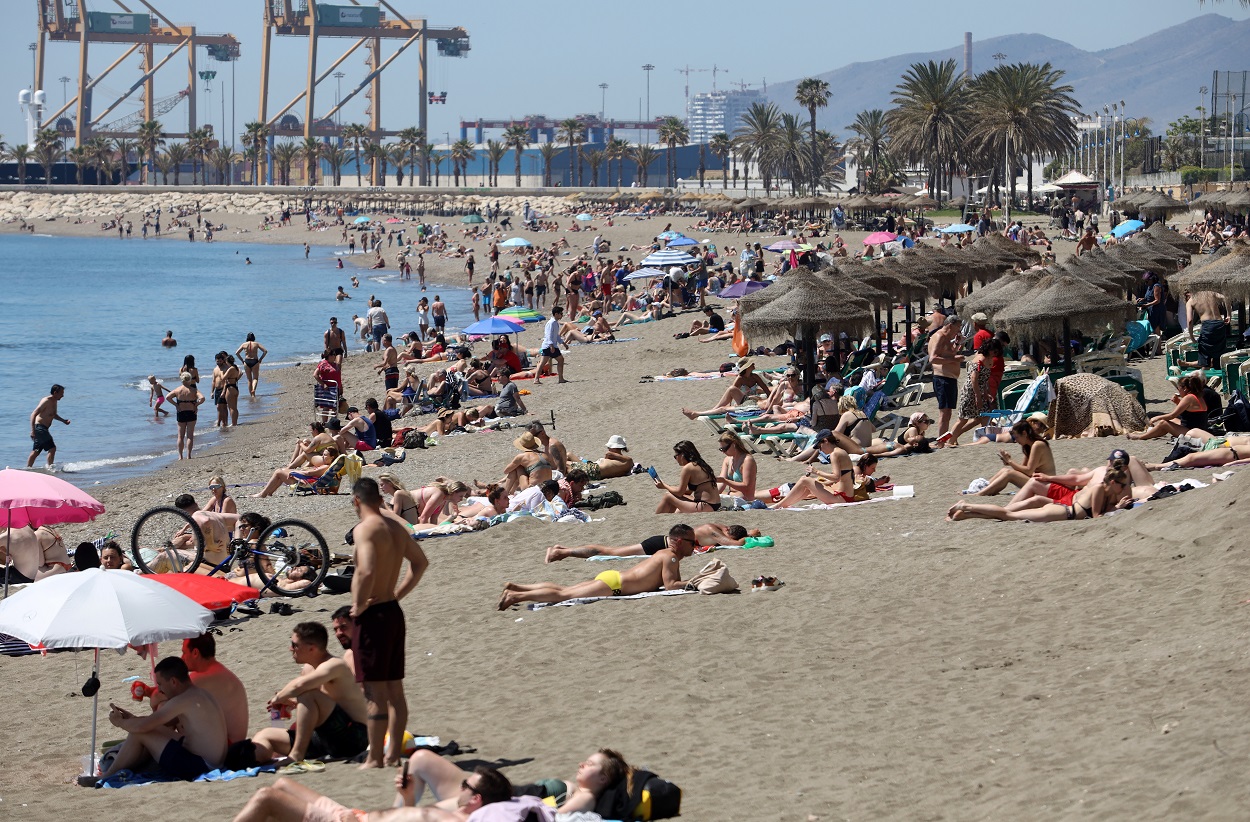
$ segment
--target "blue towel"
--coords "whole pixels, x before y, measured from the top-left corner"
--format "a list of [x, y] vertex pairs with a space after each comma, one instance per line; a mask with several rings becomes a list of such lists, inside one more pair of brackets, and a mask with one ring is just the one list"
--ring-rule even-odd
[[[105, 780], [98, 780], [96, 788], [121, 788], [133, 786], [181, 781], [156, 773], [137, 773], [124, 768]], [[271, 763], [261, 766], [238, 770], [213, 770], [199, 777], [195, 782], [211, 782], [230, 781], [235, 779], [255, 777], [261, 773], [271, 773], [277, 771], [277, 764]]]

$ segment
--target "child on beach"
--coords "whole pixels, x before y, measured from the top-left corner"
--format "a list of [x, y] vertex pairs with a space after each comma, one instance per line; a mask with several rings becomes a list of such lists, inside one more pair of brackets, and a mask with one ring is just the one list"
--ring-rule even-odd
[[149, 407], [154, 408], [154, 420], [159, 419], [160, 415], [169, 416], [169, 411], [161, 407], [165, 401], [165, 394], [167, 390], [152, 374], [147, 377], [150, 387]]

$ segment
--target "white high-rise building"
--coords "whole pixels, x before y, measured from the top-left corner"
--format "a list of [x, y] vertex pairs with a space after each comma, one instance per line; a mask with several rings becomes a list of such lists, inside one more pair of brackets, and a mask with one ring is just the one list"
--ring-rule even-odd
[[762, 90], [746, 90], [744, 91], [715, 91], [695, 94], [690, 99], [686, 120], [691, 145], [710, 142], [712, 135], [722, 132], [732, 135], [741, 124], [741, 117], [753, 103], [766, 101]]

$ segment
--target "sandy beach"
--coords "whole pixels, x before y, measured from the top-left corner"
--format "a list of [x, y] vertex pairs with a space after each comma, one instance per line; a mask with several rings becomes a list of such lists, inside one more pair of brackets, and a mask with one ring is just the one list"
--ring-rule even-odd
[[[478, 749], [457, 761], [499, 764], [516, 784], [546, 777], [570, 778], [587, 753], [608, 746], [683, 788], [683, 817], [694, 820], [989, 819], [1093, 818], [1108, 819], [1237, 818], [1250, 798], [1244, 775], [1250, 742], [1243, 726], [1250, 558], [1240, 544], [1244, 476], [1101, 520], [1049, 524], [946, 522], [943, 515], [973, 478], [990, 476], [1000, 465], [995, 446], [968, 446], [881, 463], [896, 484], [914, 486], [916, 497], [827, 510], [655, 515], [658, 493], [644, 475], [606, 481], [629, 504], [600, 512], [586, 525], [515, 524], [423, 543], [431, 568], [406, 601], [409, 730]], [[90, 701], [77, 693], [91, 668], [86, 652], [2, 659], [7, 744], [0, 746], [0, 816], [15, 819], [227, 819], [272, 778], [93, 791], [72, 785], [89, 738]], [[638, 383], [674, 368], [711, 369], [735, 358], [727, 345], [674, 339], [692, 316], [625, 327], [617, 344], [576, 346], [567, 353], [567, 385], [528, 386], [528, 419], [555, 420], [554, 434], [579, 456], [597, 458], [610, 434], [624, 435], [635, 459], [673, 480], [672, 443], [689, 438], [710, 462], [717, 455], [710, 429], [677, 409], [712, 405], [725, 388], [724, 380]], [[552, 544], [630, 544], [684, 522], [736, 522], [776, 538], [775, 548], [717, 552], [744, 589], [738, 595], [686, 596], [500, 613], [494, 608], [504, 581], [571, 583], [591, 578], [609, 564], [574, 559], [544, 565], [544, 550]], [[312, 363], [261, 374], [283, 386], [278, 412], [230, 431], [218, 446], [137, 479], [91, 490], [108, 508], [94, 524], [61, 528], [69, 545], [113, 530], [126, 536], [138, 515], [189, 490], [202, 499], [210, 476], [221, 473], [230, 484], [264, 482], [285, 461], [311, 415]], [[228, 621], [217, 654], [248, 686], [253, 731], [268, 724], [265, 700], [298, 672], [286, 649], [290, 628], [306, 618], [326, 622], [347, 596], [291, 600], [297, 613]], [[450, 436], [392, 468], [410, 489], [442, 474], [467, 481], [497, 477], [514, 452], [515, 431]], [[349, 496], [245, 498], [255, 488], [238, 488], [239, 510], [311, 521], [337, 549], [355, 519]], [[361, 773], [349, 764], [297, 779], [353, 808], [390, 806], [392, 771]], [[1131, 443], [1122, 438], [1060, 440], [1053, 444], [1058, 469], [1100, 464], [1114, 447], [1155, 462], [1169, 450], [1163, 440]], [[102, 656], [100, 703], [132, 704], [124, 677], [147, 674], [147, 662], [110, 653]], [[353, 354], [344, 377], [353, 403], [382, 393], [375, 354]], [[311, 233], [300, 226], [219, 237], [233, 241], [336, 245], [338, 231]], [[659, 217], [602, 230], [614, 249], [648, 240], [670, 220]], [[1157, 358], [1143, 365], [1151, 411], [1164, 409], [1172, 392]], [[760, 455], [761, 488], [797, 479], [802, 468]], [[429, 280], [464, 285], [461, 260], [427, 258]], [[405, 321], [414, 317], [415, 288], [401, 298], [380, 283], [378, 293]], [[42, 234], [99, 234], [98, 226], [58, 221], [37, 226]], [[752, 593], [749, 580], [763, 573], [787, 583], [776, 593]], [[516, 233], [539, 244], [594, 236]], [[741, 248], [744, 237], [692, 235]], [[1212, 480], [1210, 469], [1159, 476]], [[696, 555], [681, 565], [687, 577], [708, 559]], [[531, 325], [520, 340], [536, 347], [541, 326]], [[257, 215], [227, 218], [254, 230]], [[916, 410], [937, 413], [929, 391]], [[101, 739], [119, 735], [101, 716]], [[479, 273], [489, 268], [478, 242]], [[864, 235], [843, 234], [853, 249]]]

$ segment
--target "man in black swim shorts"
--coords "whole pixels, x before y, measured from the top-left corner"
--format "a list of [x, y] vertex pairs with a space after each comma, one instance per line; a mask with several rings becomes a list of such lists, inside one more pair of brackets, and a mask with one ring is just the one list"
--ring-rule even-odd
[[572, 557], [579, 558], [588, 558], [601, 555], [622, 557], [641, 556], [651, 556], [667, 547], [676, 547], [676, 544], [690, 536], [690, 528], [684, 525], [674, 525], [667, 536], [659, 535], [648, 537], [641, 542], [626, 546], [585, 545], [571, 548], [558, 545], [553, 546], [547, 550], [545, 562], [550, 563]]
[[296, 762], [308, 759], [351, 758], [363, 752], [368, 746], [367, 720], [368, 708], [364, 694], [347, 662], [328, 653], [328, 631], [319, 622], [305, 622], [295, 625], [290, 641], [292, 659], [302, 666], [301, 674], [281, 688], [268, 703], [271, 716], [289, 713], [294, 722], [290, 728], [265, 728], [253, 736], [256, 762], [262, 764], [280, 756], [288, 756]]

